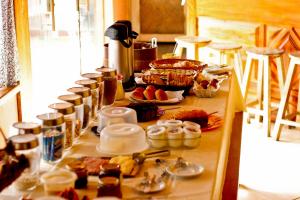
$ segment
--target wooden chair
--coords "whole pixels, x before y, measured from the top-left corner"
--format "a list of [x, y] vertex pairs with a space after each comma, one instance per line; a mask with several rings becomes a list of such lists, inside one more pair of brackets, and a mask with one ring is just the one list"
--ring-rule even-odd
[[[281, 94], [281, 100], [279, 105], [279, 109], [277, 115], [273, 131], [273, 136], [275, 134], [277, 142], [280, 138], [282, 127], [283, 125], [287, 125], [295, 127], [300, 127], [300, 123], [298, 122], [292, 121], [291, 119], [295, 117], [296, 114], [288, 114], [288, 98], [290, 94], [292, 87], [292, 80], [295, 75], [297, 75], [296, 72], [296, 67], [300, 65], [300, 52], [294, 52], [289, 55], [290, 59], [290, 62], [289, 67], [287, 72], [286, 81], [284, 85], [283, 91]], [[300, 94], [298, 91], [298, 98], [297, 111], [299, 111], [300, 109]], [[299, 85], [299, 90], [300, 88], [300, 83]]]
[[[268, 137], [272, 136], [270, 135], [271, 116], [271, 89], [270, 85], [271, 81], [271, 67], [270, 63], [272, 60], [275, 61], [277, 68], [279, 84], [280, 91], [282, 94], [284, 83], [284, 75], [283, 60], [282, 55], [284, 52], [283, 50], [266, 48], [254, 48], [246, 50], [247, 56], [246, 64], [242, 84], [242, 92], [245, 102], [246, 102], [248, 95], [250, 78], [252, 69], [253, 68], [252, 61], [257, 60], [258, 62], [258, 70], [257, 83], [256, 98], [255, 100], [246, 104], [248, 114], [250, 113], [255, 114], [257, 120], [261, 122], [261, 115], [263, 118], [263, 128]], [[252, 107], [256, 105], [256, 108]]]
[[181, 57], [182, 56], [183, 48], [186, 48], [187, 55], [187, 59], [190, 59], [199, 60], [199, 48], [206, 46], [212, 41], [210, 39], [194, 36], [184, 36], [180, 37], [176, 37], [175, 40], [176, 42], [175, 51], [174, 51], [176, 55]]
[[234, 68], [237, 76], [238, 82], [240, 85], [242, 84], [243, 70], [241, 55], [241, 52], [242, 46], [237, 44], [223, 43], [211, 43], [206, 47], [210, 48], [213, 52], [214, 53], [218, 55], [219, 59], [219, 64], [225, 64], [229, 65], [230, 63], [228, 59], [228, 55], [233, 55], [233, 58]]

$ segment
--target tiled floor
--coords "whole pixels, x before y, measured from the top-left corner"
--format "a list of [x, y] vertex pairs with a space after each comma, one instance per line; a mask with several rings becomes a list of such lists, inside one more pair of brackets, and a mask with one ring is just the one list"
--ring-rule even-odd
[[300, 129], [288, 129], [285, 127], [282, 134], [281, 141], [275, 141], [274, 137], [268, 139], [262, 131], [260, 125], [254, 124], [245, 124], [244, 122], [241, 154], [240, 175], [239, 200], [265, 200], [269, 199], [276, 200], [291, 200], [299, 198], [300, 199], [300, 146]]

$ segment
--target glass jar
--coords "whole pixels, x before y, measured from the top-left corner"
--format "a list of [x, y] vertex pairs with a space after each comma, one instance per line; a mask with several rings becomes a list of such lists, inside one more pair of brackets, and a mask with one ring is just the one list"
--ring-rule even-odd
[[96, 80], [87, 79], [83, 80], [79, 80], [74, 83], [81, 85], [90, 89], [92, 98], [92, 107], [91, 116], [94, 120], [97, 116], [98, 107], [99, 93], [99, 86]]
[[99, 94], [98, 98], [99, 96], [98, 103], [98, 110], [101, 110], [102, 98], [102, 93], [103, 77], [101, 74], [97, 73], [86, 73], [81, 75], [82, 77], [94, 80], [96, 80], [99, 86]]
[[22, 191], [33, 190], [37, 185], [39, 181], [39, 177], [40, 157], [40, 152], [38, 138], [33, 134], [23, 134], [21, 135], [17, 135], [10, 138], [15, 148], [16, 155], [18, 156], [22, 154], [26, 156], [29, 160], [30, 166], [29, 168], [25, 169], [21, 175], [14, 183], [15, 188]]
[[64, 115], [65, 127], [64, 150], [65, 149], [69, 149], [72, 147], [75, 133], [76, 118], [75, 109], [72, 103], [55, 103], [50, 105], [49, 104], [49, 108], [54, 109], [55, 111], [60, 113]]
[[56, 163], [60, 161], [63, 155], [64, 143], [65, 127], [64, 118], [63, 114], [59, 113], [47, 113], [45, 114], [39, 115], [37, 116], [42, 122], [43, 146], [42, 144], [43, 148], [42, 155], [44, 160], [49, 163]]
[[81, 96], [79, 95], [73, 94], [69, 94], [67, 95], [62, 95], [58, 97], [58, 99], [71, 103], [74, 105], [76, 118], [75, 127], [75, 133], [74, 138], [76, 139], [79, 137], [82, 130], [83, 123], [84, 109], [83, 101]]
[[122, 77], [123, 76], [119, 75], [117, 77], [117, 88], [116, 95], [115, 99], [117, 100], [121, 100], [125, 98], [125, 94], [122, 82]]
[[112, 163], [106, 163], [108, 164], [104, 164], [100, 166], [99, 178], [107, 177], [108, 176], [115, 177], [119, 179], [121, 179], [121, 172], [120, 165]]
[[[13, 127], [17, 129], [18, 134], [33, 134], [38, 138], [39, 142], [39, 144], [42, 144], [42, 136], [41, 125], [37, 123], [31, 122], [17, 122], [13, 124]], [[42, 151], [42, 145], [39, 145], [40, 151], [41, 153]]]
[[84, 108], [83, 115], [83, 123], [82, 130], [81, 134], [83, 134], [88, 127], [89, 123], [90, 123], [92, 103], [91, 91], [90, 90], [88, 87], [71, 87], [73, 88], [69, 88], [67, 91], [74, 93], [78, 95], [81, 95], [83, 99]]
[[115, 69], [107, 68], [98, 68], [97, 71], [102, 73], [103, 77], [103, 89], [102, 96], [103, 94], [102, 101], [102, 106], [109, 106], [114, 104], [117, 88], [117, 78], [116, 76], [117, 74]]
[[97, 191], [97, 197], [112, 196], [120, 198], [122, 198], [122, 195], [120, 181], [118, 178], [114, 177], [104, 177], [99, 179], [99, 183]]

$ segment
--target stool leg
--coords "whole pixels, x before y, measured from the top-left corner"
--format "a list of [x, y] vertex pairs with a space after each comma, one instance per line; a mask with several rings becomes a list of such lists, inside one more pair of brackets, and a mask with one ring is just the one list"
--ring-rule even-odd
[[180, 44], [176, 43], [175, 46], [176, 44], [174, 52], [176, 56], [180, 56], [181, 59], [183, 52], [183, 48], [178, 45]]
[[271, 136], [270, 131], [271, 119], [271, 115], [270, 96], [270, 80], [271, 70], [269, 64], [269, 58], [268, 56], [264, 56], [263, 58], [264, 64], [264, 86], [263, 90], [264, 90], [263, 108], [264, 112], [263, 117], [263, 129], [266, 134], [267, 132], [267, 136], [269, 137]]
[[237, 77], [239, 83], [241, 86], [242, 82], [243, 72], [242, 73], [243, 68], [242, 70], [242, 65], [241, 56], [239, 51], [238, 51], [234, 53], [234, 67]]
[[221, 51], [220, 54], [220, 63], [221, 65], [225, 65], [228, 64], [227, 59], [227, 54], [223, 51]]
[[291, 59], [287, 74], [286, 79], [285, 85], [284, 86], [283, 91], [281, 95], [281, 99], [280, 101], [279, 108], [276, 119], [273, 131], [273, 134], [274, 136], [275, 134], [277, 142], [280, 138], [282, 126], [281, 121], [284, 118], [288, 103], [288, 97], [290, 93], [292, 78], [294, 76], [295, 70], [295, 62]]
[[247, 99], [248, 89], [250, 76], [251, 74], [251, 70], [252, 58], [249, 54], [247, 57], [245, 69], [245, 73], [243, 78], [242, 87], [242, 94], [245, 102]]
[[[264, 64], [262, 59], [259, 59], [258, 62], [258, 69], [257, 86], [257, 93], [258, 105], [258, 109], [261, 110], [263, 109], [263, 71], [264, 67], [263, 64]], [[262, 118], [263, 119], [261, 115], [256, 115], [255, 118], [256, 116], [256, 121], [258, 122], [262, 122]]]
[[189, 46], [187, 48], [187, 59], [193, 59], [197, 60], [199, 59], [195, 57], [199, 56], [197, 54], [197, 49], [198, 51], [197, 45], [193, 44], [189, 44]]

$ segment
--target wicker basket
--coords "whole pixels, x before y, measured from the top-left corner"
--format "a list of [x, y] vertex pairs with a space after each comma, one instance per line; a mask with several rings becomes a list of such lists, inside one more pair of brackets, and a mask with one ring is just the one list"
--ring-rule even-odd
[[218, 82], [217, 87], [218, 88], [209, 87], [206, 89], [202, 88], [200, 84], [198, 84], [195, 80], [194, 83], [193, 90], [196, 96], [202, 98], [211, 98], [216, 96], [220, 88], [220, 84]]

